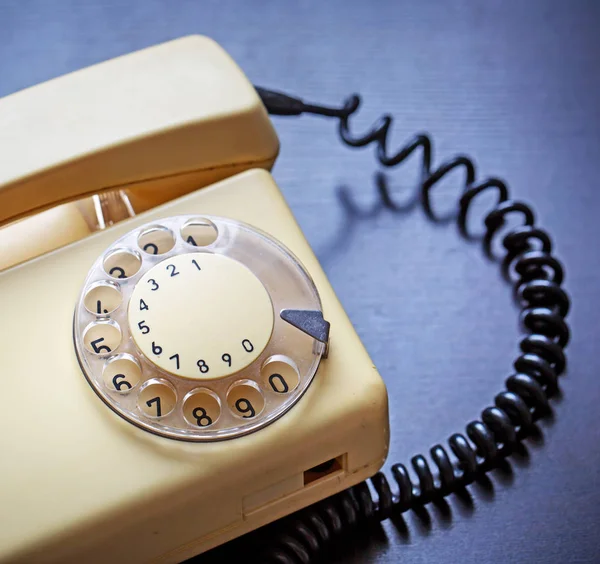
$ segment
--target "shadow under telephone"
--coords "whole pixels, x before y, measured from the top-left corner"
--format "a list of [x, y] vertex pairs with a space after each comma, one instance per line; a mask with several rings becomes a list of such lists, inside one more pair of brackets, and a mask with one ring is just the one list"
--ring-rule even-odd
[[[4, 317], [1, 336], [5, 394], [27, 402], [7, 402], [1, 416], [8, 432], [2, 435], [0, 562], [179, 562], [326, 498], [334, 501], [304, 510], [261, 561], [306, 562], [338, 528], [346, 529], [362, 519], [381, 519], [458, 491], [506, 458], [546, 411], [566, 361], [568, 296], [560, 287], [564, 275], [546, 232], [536, 227], [531, 207], [509, 199], [507, 185], [494, 177], [477, 183], [474, 162], [462, 155], [434, 168], [429, 137], [418, 135], [394, 155], [386, 147], [391, 120], [387, 115], [362, 138], [351, 135], [349, 121], [360, 101], [352, 96], [341, 109], [312, 105], [280, 93], [253, 87], [223, 50], [206, 37], [188, 37], [150, 48], [67, 75], [0, 100], [0, 244], [0, 300]], [[279, 143], [266, 111], [277, 116], [310, 113], [338, 119], [342, 141], [357, 148], [374, 143], [382, 166], [395, 166], [417, 151], [422, 151], [422, 199], [426, 212], [434, 215], [429, 196], [436, 183], [455, 168], [465, 171], [465, 188], [459, 204], [458, 226], [466, 235], [469, 207], [481, 192], [496, 191], [499, 203], [485, 217], [484, 249], [489, 252], [509, 213], [521, 216], [524, 223], [504, 236], [504, 271], [512, 278], [527, 333], [505, 391], [462, 433], [449, 437], [450, 453], [439, 444], [430, 450], [435, 472], [423, 455], [411, 459], [418, 483], [414, 485], [404, 464], [391, 467], [398, 493], [379, 471], [387, 454], [389, 437], [386, 389], [270, 174]], [[379, 497], [375, 504], [364, 480], [370, 477]]]

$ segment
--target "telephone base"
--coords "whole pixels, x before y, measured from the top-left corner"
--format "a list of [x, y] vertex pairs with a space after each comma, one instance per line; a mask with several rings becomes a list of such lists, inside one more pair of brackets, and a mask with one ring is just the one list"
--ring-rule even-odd
[[[272, 177], [264, 170], [251, 170], [154, 209], [45, 256], [0, 273], [0, 308], [3, 312], [0, 338], [3, 348], [4, 395], [16, 400], [3, 403], [2, 417], [7, 431], [0, 436], [2, 490], [0, 494], [0, 562], [69, 562], [104, 563], [179, 562], [359, 482], [376, 472], [386, 457], [389, 436], [386, 389]], [[312, 277], [321, 298], [324, 316], [331, 324], [329, 352], [304, 395], [287, 413], [260, 430], [232, 440], [204, 443], [190, 443], [152, 435], [118, 416], [101, 403], [81, 372], [73, 347], [73, 308], [89, 267], [114, 241], [141, 224], [183, 214], [223, 216], [254, 226], [274, 237], [294, 253]], [[322, 476], [311, 470], [334, 458], [334, 462]]]

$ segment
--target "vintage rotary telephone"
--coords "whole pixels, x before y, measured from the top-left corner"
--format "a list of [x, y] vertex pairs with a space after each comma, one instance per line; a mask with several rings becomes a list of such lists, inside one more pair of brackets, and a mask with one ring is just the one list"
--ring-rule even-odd
[[[506, 184], [493, 177], [477, 184], [473, 162], [462, 155], [434, 169], [429, 137], [420, 135], [392, 156], [386, 144], [391, 119], [387, 116], [362, 138], [350, 134], [349, 119], [360, 103], [354, 96], [340, 109], [306, 104], [284, 94], [253, 87], [223, 50], [206, 37], [188, 37], [144, 50], [67, 75], [0, 100], [0, 287], [3, 393], [0, 478], [0, 562], [179, 562], [310, 505], [281, 524], [280, 536], [264, 554], [251, 554], [260, 561], [306, 562], [335, 534], [438, 499], [464, 487], [508, 456], [545, 412], [565, 364], [567, 296], [560, 286], [563, 274], [547, 233], [536, 227], [530, 207], [509, 199]], [[413, 484], [404, 465], [391, 467], [399, 491], [394, 493], [379, 470], [386, 457], [389, 435], [386, 389], [268, 171], [278, 154], [278, 140], [266, 112], [279, 115], [318, 114], [339, 120], [341, 140], [354, 148], [376, 143], [381, 164], [393, 167], [419, 149], [423, 154], [422, 193], [426, 213], [433, 215], [429, 193], [439, 179], [458, 167], [465, 170], [465, 187], [458, 210], [458, 226], [466, 235], [468, 209], [479, 194], [493, 189], [499, 201], [485, 218], [484, 248], [489, 252], [508, 215], [516, 213], [525, 220], [504, 237], [506, 275], [512, 278], [527, 333], [506, 390], [462, 433], [449, 437], [451, 455], [440, 444], [430, 449], [436, 472], [420, 454], [411, 461], [419, 483]], [[364, 480], [370, 478], [378, 497], [375, 503]]]

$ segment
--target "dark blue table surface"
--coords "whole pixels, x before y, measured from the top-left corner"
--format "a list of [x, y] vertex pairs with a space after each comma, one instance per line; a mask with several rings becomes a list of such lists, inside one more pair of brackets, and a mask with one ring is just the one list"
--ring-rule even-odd
[[[466, 151], [478, 161], [480, 173], [505, 177], [517, 197], [534, 204], [542, 225], [550, 230], [567, 268], [567, 288], [573, 299], [570, 362], [553, 420], [541, 423], [543, 438], [526, 444], [528, 455], [511, 459], [512, 473], [491, 473], [491, 490], [471, 487], [472, 508], [450, 498], [450, 516], [430, 508], [430, 524], [408, 513], [404, 527], [386, 522], [381, 533], [343, 557], [345, 562], [596, 562], [600, 556], [600, 385], [598, 347], [599, 201], [600, 119], [600, 2], [530, 1], [330, 2], [114, 1], [81, 2], [2, 0], [0, 4], [0, 96], [84, 66], [192, 32], [209, 35], [221, 42], [255, 83], [296, 92], [306, 98], [336, 104], [354, 90], [364, 95], [364, 107], [356, 123], [364, 129], [383, 111], [397, 116], [394, 138], [398, 142], [423, 129], [433, 133], [439, 158]], [[463, 242], [453, 225], [432, 225], [418, 208], [409, 213], [380, 212], [363, 218], [351, 217], [340, 204], [339, 189], [343, 186], [366, 209], [378, 202], [373, 179], [376, 168], [371, 151], [351, 152], [338, 145], [332, 124], [315, 118], [276, 121], [283, 149], [273, 173], [389, 388], [392, 435], [390, 461], [404, 461], [459, 430], [489, 404], [510, 372], [519, 333], [515, 306], [495, 264], [485, 260], [478, 244]], [[416, 180], [415, 163], [388, 175], [391, 190], [402, 199]], [[441, 204], [451, 205], [458, 189], [449, 182], [439, 195]]]

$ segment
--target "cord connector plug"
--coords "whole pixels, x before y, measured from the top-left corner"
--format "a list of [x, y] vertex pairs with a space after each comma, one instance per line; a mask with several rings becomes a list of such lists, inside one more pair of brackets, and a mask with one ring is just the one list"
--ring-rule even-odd
[[287, 116], [296, 116], [304, 113], [324, 116], [329, 117], [344, 118], [354, 111], [355, 97], [352, 97], [350, 106], [347, 105], [342, 108], [332, 108], [325, 106], [305, 103], [302, 99], [280, 92], [267, 89], [262, 87], [254, 86], [265, 107], [270, 115]]

